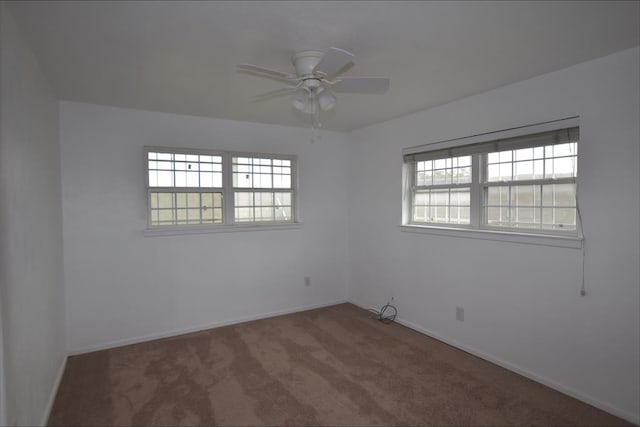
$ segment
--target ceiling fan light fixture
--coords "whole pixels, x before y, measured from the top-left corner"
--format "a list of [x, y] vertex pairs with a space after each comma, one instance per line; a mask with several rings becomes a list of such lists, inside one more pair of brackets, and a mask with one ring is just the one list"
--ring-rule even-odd
[[318, 92], [317, 98], [319, 106], [322, 111], [327, 111], [335, 107], [337, 101], [335, 95], [331, 91], [327, 89], [321, 88]]
[[303, 113], [311, 115], [315, 115], [317, 113], [318, 109], [318, 105], [317, 96], [315, 92], [311, 91], [308, 96], [307, 101], [303, 109], [302, 110]]
[[297, 89], [293, 97], [292, 102], [293, 107], [300, 111], [304, 111], [307, 106], [309, 102], [309, 97], [310, 93], [308, 89], [304, 87], [299, 87], [301, 88]]

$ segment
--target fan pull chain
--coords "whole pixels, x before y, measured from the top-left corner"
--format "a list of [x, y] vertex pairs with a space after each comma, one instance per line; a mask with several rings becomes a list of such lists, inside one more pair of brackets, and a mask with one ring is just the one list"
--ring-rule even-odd
[[317, 93], [313, 90], [310, 95], [310, 100], [312, 104], [313, 112], [312, 118], [311, 133], [312, 131], [311, 140], [311, 144], [318, 140], [319, 136], [319, 131], [321, 127], [320, 116], [320, 108], [318, 102]]

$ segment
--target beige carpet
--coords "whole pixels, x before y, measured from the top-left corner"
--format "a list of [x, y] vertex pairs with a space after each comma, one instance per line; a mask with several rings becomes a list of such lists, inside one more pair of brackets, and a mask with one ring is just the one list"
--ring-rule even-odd
[[70, 357], [49, 421], [50, 425], [443, 425], [628, 425], [622, 420], [511, 372], [397, 324], [385, 324], [369, 319], [367, 312], [348, 303], [330, 307], [231, 326], [145, 343]]

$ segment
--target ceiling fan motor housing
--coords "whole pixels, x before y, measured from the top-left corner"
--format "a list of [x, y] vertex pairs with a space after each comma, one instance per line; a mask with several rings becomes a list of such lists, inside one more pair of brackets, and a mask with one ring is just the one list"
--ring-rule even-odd
[[291, 60], [293, 64], [296, 71], [296, 75], [300, 78], [308, 77], [313, 78], [313, 70], [323, 57], [324, 52], [320, 51], [315, 51], [312, 50], [300, 52], [294, 55]]

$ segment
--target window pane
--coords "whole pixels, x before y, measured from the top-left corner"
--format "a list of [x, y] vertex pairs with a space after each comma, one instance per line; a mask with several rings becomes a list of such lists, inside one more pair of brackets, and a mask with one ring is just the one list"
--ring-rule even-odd
[[173, 187], [172, 172], [168, 171], [167, 171], [158, 171], [157, 174], [157, 186], [162, 187]]
[[279, 221], [290, 221], [292, 218], [291, 209], [293, 209], [289, 206], [285, 206], [277, 209], [276, 210], [276, 220]]
[[556, 206], [567, 207], [575, 207], [576, 203], [575, 198], [575, 184], [550, 184], [548, 185], [543, 185], [542, 196], [542, 204], [546, 207]]
[[[529, 228], [561, 229], [566, 230], [575, 229], [575, 218], [576, 214], [575, 201], [575, 184], [544, 184], [540, 185], [516, 185], [485, 188], [485, 209], [486, 214], [485, 223], [489, 225], [497, 225], [510, 227]], [[508, 221], [506, 216], [499, 220], [495, 217], [499, 213], [497, 208], [509, 208]]]
[[536, 160], [533, 162], [534, 166], [534, 174], [533, 178], [536, 179], [542, 179], [544, 176], [544, 161], [542, 160]]
[[187, 210], [188, 218], [190, 223], [201, 223], [201, 211], [198, 207], [198, 209], [189, 209]]
[[511, 162], [512, 160], [512, 151], [510, 150], [508, 151], [503, 151], [499, 153], [500, 162]]
[[513, 207], [510, 214], [511, 216], [511, 225], [516, 227], [533, 228], [535, 227], [536, 221], [535, 208], [521, 207]]
[[486, 210], [486, 221], [488, 225], [497, 226], [509, 226], [509, 208], [505, 207], [487, 207]]
[[544, 156], [544, 147], [535, 147], [533, 148], [534, 152], [534, 158], [537, 159], [542, 159]]
[[261, 174], [260, 177], [260, 187], [263, 188], [272, 188], [273, 186], [272, 177], [271, 175]]
[[432, 183], [430, 182], [427, 183], [424, 171], [417, 171], [416, 174], [416, 185], [420, 186], [429, 185]]
[[491, 182], [498, 181], [500, 174], [500, 172], [499, 165], [495, 164], [489, 164], [487, 170], [487, 178], [489, 182]]
[[158, 208], [166, 209], [169, 208], [173, 208], [174, 206], [174, 194], [172, 193], [157, 193], [158, 199]]
[[556, 208], [554, 214], [555, 216], [554, 221], [554, 225], [559, 229], [565, 229], [574, 230], [576, 227], [576, 209]]
[[263, 207], [257, 211], [261, 214], [260, 215], [257, 219], [257, 220], [268, 221], [272, 221], [275, 219], [274, 212], [274, 208], [272, 207]]
[[163, 192], [161, 193], [151, 193], [151, 225], [176, 225], [187, 224], [218, 223], [222, 222], [222, 193], [175, 193]]
[[533, 159], [533, 148], [526, 148], [524, 149], [515, 150], [514, 152], [516, 161], [528, 160]]
[[446, 173], [444, 169], [440, 169], [438, 170], [434, 170], [433, 175], [433, 181], [434, 185], [438, 185], [445, 184], [447, 183], [446, 178]]
[[[214, 183], [212, 178], [216, 175], [220, 175], [216, 180], [220, 181], [219, 188], [221, 185], [221, 156], [199, 156], [208, 162], [202, 164], [198, 161], [199, 155], [189, 155], [182, 153], [153, 153], [149, 153], [149, 157], [153, 159], [148, 162], [149, 178], [149, 187], [212, 187]], [[202, 175], [202, 181], [198, 175], [199, 170], [214, 172], [213, 175]]]
[[416, 205], [415, 207], [414, 205], [413, 216], [413, 221], [416, 222], [430, 222], [427, 215], [428, 211], [428, 206], [420, 205]]
[[290, 175], [275, 175], [274, 178], [274, 188], [291, 188], [291, 179]]
[[[257, 158], [241, 157], [232, 157], [233, 185], [236, 188], [259, 188], [263, 189], [278, 188], [291, 188], [291, 162], [283, 159]], [[273, 163], [273, 167], [272, 164], [276, 159], [278, 163]]]
[[472, 180], [471, 167], [463, 167], [458, 169], [457, 182], [459, 184], [467, 183], [471, 183]]
[[273, 193], [259, 193], [259, 197], [258, 197], [260, 205], [265, 206], [273, 206]]
[[187, 207], [187, 200], [186, 193], [176, 193], [175, 195], [176, 205], [177, 207], [182, 208]]
[[158, 223], [161, 224], [172, 224], [174, 220], [174, 210], [159, 210], [157, 211], [158, 215]]
[[187, 186], [187, 182], [186, 173], [185, 171], [176, 171], [175, 174], [175, 186], [178, 187], [185, 187]]
[[431, 202], [433, 205], [440, 206], [447, 206], [449, 203], [449, 190], [433, 190], [431, 193]]
[[[577, 143], [569, 143], [542, 147], [535, 147], [487, 154], [487, 182], [518, 180], [541, 179], [541, 178], [550, 179], [573, 177], [577, 176]], [[511, 177], [511, 168], [515, 176]]]
[[566, 143], [564, 144], [560, 144], [553, 146], [553, 153], [554, 157], [569, 156], [574, 156], [576, 153], [576, 143]]
[[498, 187], [488, 187], [486, 191], [486, 201], [488, 205], [499, 206], [505, 206], [509, 204], [509, 187], [505, 186]]
[[247, 222], [252, 221], [254, 220], [253, 213], [253, 208], [236, 208], [235, 211], [235, 220], [238, 222]]
[[200, 172], [200, 185], [203, 187], [213, 187], [213, 175], [212, 173], [204, 172]]
[[193, 172], [187, 171], [186, 174], [186, 186], [189, 187], [199, 187], [199, 176], [197, 172]]
[[554, 229], [554, 209], [552, 208], [543, 208], [542, 211], [542, 222], [541, 227], [544, 229]]
[[187, 206], [189, 207], [200, 206], [200, 193], [188, 193], [187, 196]]
[[511, 201], [513, 205], [522, 206], [540, 206], [540, 186], [536, 185], [527, 185], [523, 186], [515, 186], [511, 188], [512, 194]]
[[534, 178], [533, 167], [533, 161], [524, 161], [515, 163], [515, 174], [514, 179], [519, 180], [529, 180]]
[[149, 177], [149, 187], [157, 187], [158, 185], [158, 176], [157, 171], [151, 171], [151, 169], [148, 173]]
[[168, 161], [159, 161], [156, 163], [157, 165], [158, 170], [171, 170], [173, 169], [172, 164], [173, 166], [172, 162]]
[[501, 163], [500, 166], [500, 172], [499, 179], [502, 180], [511, 180], [512, 178], [512, 164], [510, 163]]
[[554, 159], [553, 164], [553, 172], [554, 178], [570, 177], [574, 175], [573, 169], [574, 169], [573, 163], [575, 159], [568, 157], [564, 157], [562, 158], [558, 158]]
[[235, 192], [234, 198], [235, 206], [236, 221], [245, 222], [254, 222], [291, 221], [292, 206], [291, 205], [292, 197], [291, 193], [263, 191], [261, 192]]
[[289, 193], [274, 193], [277, 207], [278, 206], [291, 206], [291, 194]]
[[426, 190], [422, 190], [415, 192], [413, 197], [412, 222], [419, 223], [440, 223], [463, 224], [469, 224], [470, 188], [465, 188], [440, 189]]
[[470, 208], [468, 207], [460, 207], [459, 209], [460, 215], [460, 219], [459, 223], [462, 224], [469, 224], [470, 222]]

